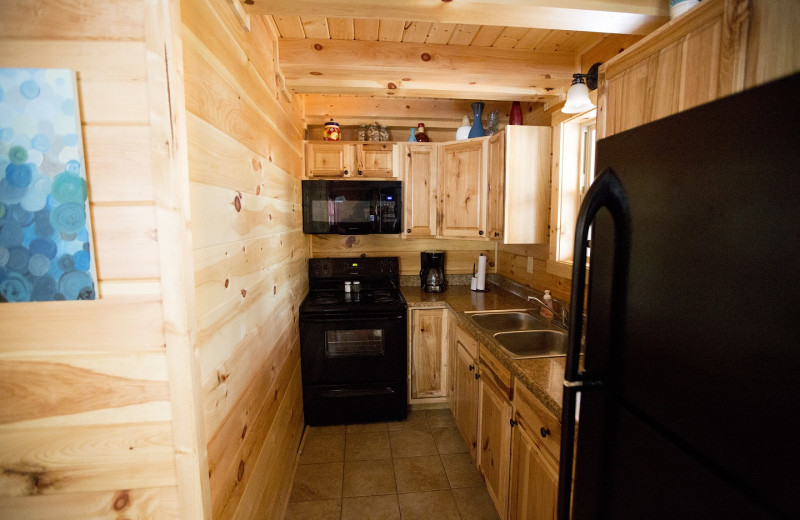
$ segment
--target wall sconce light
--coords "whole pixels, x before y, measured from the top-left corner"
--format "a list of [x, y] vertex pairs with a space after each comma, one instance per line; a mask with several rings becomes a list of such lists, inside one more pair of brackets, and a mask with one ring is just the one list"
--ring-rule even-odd
[[582, 74], [578, 73], [574, 74], [572, 84], [568, 90], [565, 104], [561, 111], [570, 114], [581, 113], [589, 110], [595, 107], [589, 98], [589, 91], [597, 89], [598, 74], [598, 70], [601, 63], [595, 63], [590, 68], [587, 74]]

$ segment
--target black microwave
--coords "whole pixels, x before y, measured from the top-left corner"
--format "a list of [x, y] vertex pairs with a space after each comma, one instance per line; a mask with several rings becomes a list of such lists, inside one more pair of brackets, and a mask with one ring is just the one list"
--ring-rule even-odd
[[345, 235], [378, 233], [383, 234], [399, 234], [402, 230], [402, 189], [400, 181], [328, 180], [302, 180], [302, 189], [303, 231], [309, 234], [341, 234]]

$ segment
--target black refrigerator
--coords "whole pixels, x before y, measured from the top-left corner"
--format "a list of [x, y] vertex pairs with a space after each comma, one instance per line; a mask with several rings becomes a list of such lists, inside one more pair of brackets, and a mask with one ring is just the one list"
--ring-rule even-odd
[[598, 141], [596, 159], [597, 177], [581, 207], [577, 227], [571, 306], [571, 326], [564, 387], [559, 503], [559, 519], [800, 519], [800, 238], [800, 75], [794, 75]]

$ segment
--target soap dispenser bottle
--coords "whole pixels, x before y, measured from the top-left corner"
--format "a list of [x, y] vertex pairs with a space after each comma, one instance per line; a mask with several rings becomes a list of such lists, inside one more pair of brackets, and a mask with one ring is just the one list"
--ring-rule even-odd
[[540, 315], [547, 318], [551, 318], [554, 316], [553, 309], [553, 302], [550, 290], [544, 290], [543, 301], [545, 305], [540, 309]]

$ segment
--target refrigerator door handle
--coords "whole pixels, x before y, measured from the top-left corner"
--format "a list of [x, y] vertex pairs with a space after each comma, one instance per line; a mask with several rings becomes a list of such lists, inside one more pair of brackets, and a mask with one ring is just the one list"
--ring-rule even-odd
[[[605, 207], [611, 214], [614, 222], [615, 244], [614, 254], [611, 305], [611, 315], [618, 316], [625, 310], [625, 292], [615, 288], [626, 288], [630, 245], [630, 211], [624, 189], [618, 177], [611, 168], [606, 168], [592, 184], [580, 209], [576, 225], [570, 308], [570, 322], [562, 406], [562, 432], [560, 452], [557, 520], [569, 520], [573, 468], [577, 394], [586, 388], [602, 385], [602, 381], [587, 373], [578, 371], [582, 335], [588, 237], [590, 227], [599, 210]], [[612, 341], [615, 334], [612, 327]]]

